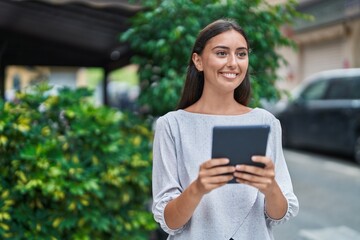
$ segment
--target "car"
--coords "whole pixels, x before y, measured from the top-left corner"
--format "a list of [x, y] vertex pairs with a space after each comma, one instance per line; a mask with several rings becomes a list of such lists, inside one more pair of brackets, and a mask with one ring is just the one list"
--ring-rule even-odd
[[360, 164], [360, 68], [352, 68], [350, 69], [339, 69], [324, 71], [313, 75], [306, 79], [300, 89], [286, 105], [283, 109], [273, 114], [280, 120], [283, 132], [283, 143], [284, 147], [303, 148], [318, 150], [325, 152], [350, 155]]

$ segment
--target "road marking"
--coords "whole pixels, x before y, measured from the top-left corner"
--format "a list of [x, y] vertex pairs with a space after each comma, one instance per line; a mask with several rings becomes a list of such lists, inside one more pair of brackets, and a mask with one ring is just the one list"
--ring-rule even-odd
[[306, 229], [300, 230], [300, 236], [307, 240], [327, 240], [331, 239], [342, 240], [360, 240], [360, 233], [346, 226], [340, 226], [338, 227], [327, 228], [317, 229], [310, 229], [312, 230]]

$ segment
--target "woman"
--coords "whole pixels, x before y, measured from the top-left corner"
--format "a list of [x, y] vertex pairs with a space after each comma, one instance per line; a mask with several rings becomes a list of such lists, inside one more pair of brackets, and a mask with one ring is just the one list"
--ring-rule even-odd
[[[283, 154], [281, 140], [281, 128], [278, 120], [271, 114], [263, 109], [247, 107], [250, 95], [250, 83], [248, 73], [249, 57], [249, 43], [244, 31], [232, 20], [217, 20], [204, 28], [199, 34], [194, 46], [188, 68], [187, 76], [182, 96], [177, 110], [168, 113], [157, 120], [153, 149], [153, 212], [155, 219], [169, 235], [168, 239], [212, 239], [216, 240], [223, 239], [273, 239], [272, 226], [285, 222], [297, 214], [299, 206], [293, 191], [291, 180]], [[244, 165], [228, 166], [229, 159], [211, 159], [212, 128], [217, 125], [255, 125], [266, 124], [271, 126], [266, 156], [254, 156], [252, 160], [265, 164], [265, 168]], [[234, 177], [239, 184], [226, 184]]]

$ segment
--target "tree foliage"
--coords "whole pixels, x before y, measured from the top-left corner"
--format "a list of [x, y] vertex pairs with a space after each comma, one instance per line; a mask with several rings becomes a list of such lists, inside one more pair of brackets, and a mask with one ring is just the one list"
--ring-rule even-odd
[[157, 228], [146, 205], [150, 196], [151, 180], [150, 142], [152, 138], [151, 126], [137, 117], [102, 106], [95, 106], [86, 99], [92, 93], [85, 89], [72, 90], [64, 88], [56, 96], [47, 94], [49, 87], [41, 84], [30, 92], [19, 94], [17, 102], [13, 103], [0, 101], [0, 239], [146, 239], [150, 230]]
[[135, 54], [132, 61], [139, 65], [139, 74], [141, 86], [140, 104], [153, 115], [161, 115], [175, 108], [180, 96], [192, 47], [198, 33], [204, 26], [219, 18], [229, 18], [234, 19], [243, 27], [249, 38], [251, 47], [250, 64], [250, 71], [253, 90], [252, 105], [258, 105], [260, 98], [275, 99], [279, 97], [279, 93], [274, 84], [277, 78], [276, 71], [283, 58], [276, 53], [275, 48], [282, 46], [293, 46], [292, 42], [281, 33], [281, 27], [287, 24], [292, 24], [295, 17], [300, 15], [295, 9], [295, 1], [291, 1], [283, 5], [270, 6], [263, 0], [250, 1], [246, 0], [207, 0], [203, 1], [195, 0], [175, 0], [169, 1], [147, 0], [142, 2], [147, 8], [132, 19], [132, 27], [121, 36], [121, 40], [129, 42]]

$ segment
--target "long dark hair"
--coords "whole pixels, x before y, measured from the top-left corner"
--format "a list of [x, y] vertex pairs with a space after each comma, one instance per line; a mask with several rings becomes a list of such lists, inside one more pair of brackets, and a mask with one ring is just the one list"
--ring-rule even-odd
[[[222, 33], [230, 30], [234, 30], [240, 33], [244, 37], [247, 44], [247, 49], [250, 49], [248, 38], [243, 30], [234, 20], [224, 19], [220, 19], [208, 25], [202, 30], [200, 32], [195, 42], [190, 58], [187, 70], [187, 74], [185, 84], [183, 89], [181, 98], [177, 107], [177, 109], [184, 109], [190, 106], [200, 99], [203, 91], [204, 83], [204, 76], [202, 70], [200, 73], [196, 68], [194, 62], [192, 61], [192, 57], [193, 53], [198, 53], [196, 54], [201, 55], [204, 49], [207, 42], [212, 38]], [[234, 91], [234, 99], [241, 104], [247, 106], [250, 98], [251, 89], [248, 70], [243, 81]]]

